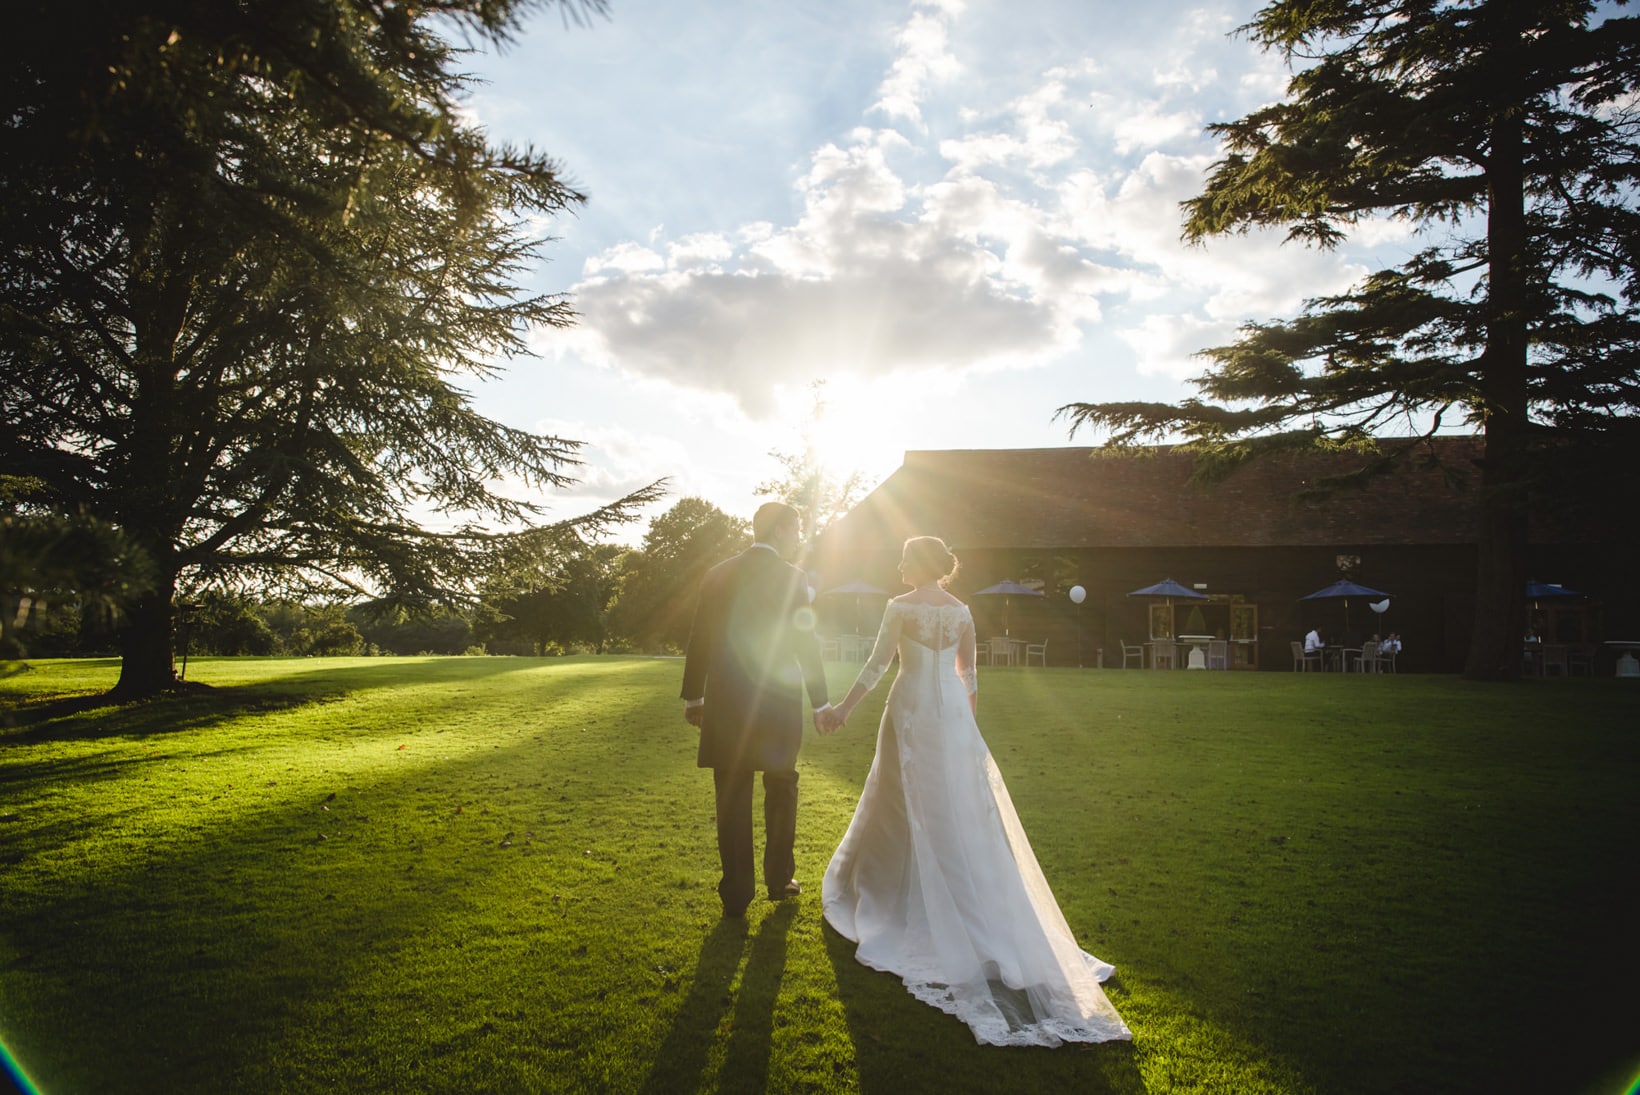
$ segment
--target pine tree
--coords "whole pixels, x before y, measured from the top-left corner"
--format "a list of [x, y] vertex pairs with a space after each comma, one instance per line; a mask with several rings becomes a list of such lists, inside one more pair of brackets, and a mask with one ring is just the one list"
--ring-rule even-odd
[[1605, 18], [1585, 0], [1277, 0], [1241, 29], [1263, 48], [1282, 52], [1294, 68], [1285, 100], [1212, 128], [1225, 147], [1201, 194], [1184, 204], [1187, 241], [1267, 227], [1285, 227], [1289, 241], [1334, 247], [1363, 219], [1388, 216], [1415, 224], [1429, 243], [1401, 266], [1377, 271], [1344, 294], [1310, 300], [1297, 318], [1246, 325], [1235, 343], [1203, 351], [1210, 369], [1195, 382], [1205, 397], [1167, 404], [1074, 403], [1060, 409], [1073, 425], [1108, 428], [1114, 445], [1181, 435], [1202, 454], [1201, 474], [1213, 478], [1267, 452], [1313, 447], [1361, 451], [1360, 479], [1432, 452], [1415, 439], [1394, 444], [1378, 436], [1398, 421], [1416, 421], [1431, 434], [1459, 420], [1485, 432], [1485, 458], [1479, 474], [1477, 609], [1465, 674], [1474, 679], [1510, 679], [1520, 674], [1529, 505], [1560, 487], [1554, 477], [1610, 446], [1634, 451], [1640, 403], [1640, 214], [1635, 206], [1640, 157], [1636, 85], [1640, 70], [1640, 30], [1634, 18]]
[[[129, 605], [119, 693], [146, 696], [171, 684], [173, 596], [179, 582], [232, 581], [378, 593], [400, 603], [423, 603], [470, 594], [497, 530], [540, 521], [540, 493], [571, 482], [580, 443], [508, 427], [479, 414], [458, 383], [522, 352], [528, 327], [572, 322], [566, 300], [525, 294], [516, 283], [541, 250], [525, 219], [558, 213], [584, 200], [550, 159], [532, 150], [495, 146], [460, 113], [466, 82], [454, 69], [460, 53], [439, 31], [505, 40], [531, 5], [523, 0], [452, 0], [424, 5], [363, 0], [52, 4], [36, 0], [13, 18], [37, 37], [0, 76], [9, 110], [0, 128], [0, 201], [5, 208], [0, 261], [0, 467], [40, 485], [20, 513], [86, 512], [119, 528], [154, 561], [154, 591]], [[653, 489], [596, 515], [603, 522], [654, 496]], [[506, 478], [528, 495], [511, 497], [496, 486]], [[599, 11], [602, 0], [588, 0], [568, 12]]]

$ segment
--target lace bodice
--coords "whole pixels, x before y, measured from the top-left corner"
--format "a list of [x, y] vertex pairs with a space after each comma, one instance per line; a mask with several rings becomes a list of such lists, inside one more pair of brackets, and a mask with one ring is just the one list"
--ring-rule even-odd
[[902, 665], [909, 660], [901, 649], [904, 642], [912, 642], [930, 654], [948, 659], [970, 695], [977, 691], [974, 624], [967, 606], [959, 602], [930, 604], [896, 599], [888, 603], [873, 650], [855, 682], [868, 689], [875, 687], [895, 654], [901, 653]]

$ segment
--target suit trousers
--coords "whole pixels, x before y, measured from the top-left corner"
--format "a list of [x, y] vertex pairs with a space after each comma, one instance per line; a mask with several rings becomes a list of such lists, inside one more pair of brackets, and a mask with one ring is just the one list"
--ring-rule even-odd
[[[752, 820], [753, 770], [716, 768], [714, 773], [718, 843], [722, 873], [718, 889], [725, 913], [738, 916], [750, 904], [755, 892]], [[798, 774], [795, 770], [763, 771], [765, 841], [763, 872], [766, 889], [780, 891], [795, 875], [794, 847], [796, 822]]]

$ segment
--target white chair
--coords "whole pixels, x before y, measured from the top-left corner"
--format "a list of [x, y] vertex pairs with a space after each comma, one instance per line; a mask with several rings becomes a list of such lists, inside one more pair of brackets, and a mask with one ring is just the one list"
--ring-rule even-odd
[[1364, 641], [1356, 662], [1356, 669], [1361, 673], [1379, 672], [1379, 657], [1380, 643], [1376, 641]]
[[1177, 655], [1175, 643], [1169, 641], [1153, 641], [1151, 645], [1151, 669], [1174, 669], [1177, 665]]
[[1048, 644], [1048, 639], [1040, 643], [1027, 643], [1024, 652], [1024, 664], [1029, 667], [1034, 657], [1042, 667], [1046, 667], [1046, 651]]
[[1128, 668], [1131, 661], [1138, 668], [1144, 668], [1144, 647], [1140, 644], [1129, 644], [1124, 641], [1120, 641], [1123, 657], [1123, 668]]
[[1294, 662], [1294, 671], [1309, 671], [1312, 664], [1317, 672], [1323, 669], [1321, 652], [1307, 654], [1299, 641], [1291, 641], [1290, 646]]
[[840, 661], [840, 643], [836, 637], [821, 637], [820, 642], [821, 655], [824, 661]]
[[1229, 670], [1229, 644], [1227, 640], [1220, 640], [1214, 639], [1207, 644], [1206, 663], [1208, 669]]
[[1015, 664], [1014, 648], [1012, 640], [1006, 637], [994, 637], [989, 640], [989, 661], [992, 666], [1005, 664], [1011, 666]]

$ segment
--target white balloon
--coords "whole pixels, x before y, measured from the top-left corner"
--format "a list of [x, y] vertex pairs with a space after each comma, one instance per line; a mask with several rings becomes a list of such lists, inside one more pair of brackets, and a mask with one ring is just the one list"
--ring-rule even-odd
[[1086, 594], [1086, 590], [1081, 585], [1075, 585], [1069, 591], [1069, 597], [1072, 602], [1076, 604], [1081, 604], [1085, 600]]

